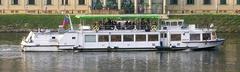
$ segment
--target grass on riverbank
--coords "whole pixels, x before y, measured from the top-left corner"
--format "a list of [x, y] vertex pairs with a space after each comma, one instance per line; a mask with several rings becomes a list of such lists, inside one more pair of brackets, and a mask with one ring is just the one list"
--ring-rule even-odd
[[[58, 25], [61, 24], [61, 23], [64, 18], [64, 16], [62, 15], [0, 15], [0, 31], [17, 30], [24, 30], [41, 28], [45, 28], [54, 29], [58, 28]], [[184, 19], [186, 23], [191, 24], [197, 24], [197, 26], [205, 26], [205, 27], [212, 23], [216, 26], [217, 30], [221, 32], [240, 32], [240, 16], [236, 15], [173, 15], [169, 17], [172, 19]], [[74, 25], [79, 24], [79, 20], [73, 16], [72, 17], [72, 21]]]
[[[59, 15], [0, 15], [0, 28], [1, 30], [18, 29], [30, 29], [45, 28], [49, 28], [51, 29], [58, 28], [58, 25], [63, 21], [64, 17], [65, 16]], [[77, 19], [72, 16], [72, 21], [73, 19], [74, 24], [78, 24], [75, 22], [78, 22], [78, 19]]]
[[198, 26], [202, 27], [206, 27], [210, 25], [210, 24], [214, 24], [214, 25], [218, 32], [240, 32], [240, 16], [238, 15], [178, 15], [180, 16], [175, 15], [174, 16], [170, 16], [171, 19], [184, 19], [187, 24], [196, 24]]

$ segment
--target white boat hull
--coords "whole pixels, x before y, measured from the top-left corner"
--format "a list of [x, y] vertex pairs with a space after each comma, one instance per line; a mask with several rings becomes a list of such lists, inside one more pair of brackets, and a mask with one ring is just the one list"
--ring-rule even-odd
[[41, 45], [35, 46], [37, 45], [23, 46], [22, 45], [22, 50], [25, 51], [60, 51], [71, 50], [75, 50], [90, 51], [88, 50], [93, 51], [98, 51], [96, 50], [106, 51], [116, 51], [120, 50], [118, 51], [127, 50], [147, 50], [145, 51], [150, 50], [181, 50], [190, 49], [194, 50], [203, 49], [215, 48], [218, 47], [223, 44], [224, 40], [219, 40], [215, 41], [201, 42], [183, 42], [182, 45], [187, 43], [189, 45], [184, 47], [182, 46], [177, 46], [165, 47], [161, 47], [157, 45], [158, 46], [148, 46], [148, 48], [146, 44], [146, 46], [139, 46], [123, 47], [106, 47], [102, 48], [94, 47], [84, 48], [80, 48], [72, 46], [55, 46], [51, 45], [47, 46]]

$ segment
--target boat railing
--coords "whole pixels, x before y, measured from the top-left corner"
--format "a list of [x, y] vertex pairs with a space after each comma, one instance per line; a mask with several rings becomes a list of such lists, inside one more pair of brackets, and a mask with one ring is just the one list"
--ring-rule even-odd
[[94, 30], [156, 30], [159, 28], [155, 25], [99, 25], [101, 26], [97, 25], [91, 26], [91, 29]]

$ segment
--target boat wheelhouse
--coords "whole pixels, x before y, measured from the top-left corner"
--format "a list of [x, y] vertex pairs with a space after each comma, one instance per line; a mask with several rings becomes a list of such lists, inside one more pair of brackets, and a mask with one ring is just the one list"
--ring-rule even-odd
[[186, 26], [183, 20], [179, 19], [171, 20], [166, 18], [168, 17], [164, 15], [152, 14], [136, 14], [130, 15], [78, 15], [75, 17], [80, 19], [79, 27], [76, 29], [74, 29], [71, 24], [71, 29], [65, 30], [61, 25], [58, 32], [53, 32], [49, 31], [39, 32], [41, 31], [35, 32], [31, 31], [26, 38], [22, 40], [21, 46], [23, 51], [53, 51], [76, 50], [129, 50], [172, 50], [193, 49], [197, 49], [214, 48], [220, 46], [224, 41], [223, 39], [219, 39], [216, 34], [215, 29], [209, 28], [198, 28], [194, 25], [190, 25]]

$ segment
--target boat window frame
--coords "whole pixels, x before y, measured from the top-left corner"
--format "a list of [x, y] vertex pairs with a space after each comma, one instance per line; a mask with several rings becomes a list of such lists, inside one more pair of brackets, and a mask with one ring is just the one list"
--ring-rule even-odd
[[212, 32], [211, 34], [211, 36], [212, 34], [211, 39], [217, 39], [217, 35], [216, 32]]
[[[109, 39], [109, 35], [98, 35], [98, 42], [109, 42], [110, 38]], [[104, 38], [99, 37], [101, 36], [106, 36], [106, 40], [99, 40]]]
[[178, 21], [178, 25], [181, 26], [183, 25], [183, 21]]
[[178, 26], [178, 22], [177, 21], [173, 21], [172, 23], [171, 21], [171, 26]]
[[[190, 37], [189, 40], [192, 41], [200, 41], [201, 39], [201, 34], [199, 33], [192, 33], [191, 35], [190, 33]], [[199, 39], [195, 39], [198, 37], [194, 36], [191, 36], [194, 35], [199, 35], [199, 38], [198, 36]], [[195, 37], [193, 40], [192, 37]]]
[[[111, 35], [111, 38], [110, 37], [111, 40], [109, 41], [114, 42], [122, 42], [122, 35], [121, 34], [117, 34], [115, 35]], [[116, 39], [118, 40], [113, 40], [112, 38], [115, 36], [119, 36], [121, 37]], [[120, 39], [120, 40], [119, 41], [119, 39]]]
[[[147, 35], [145, 34], [135, 34], [135, 41], [138, 42], [146, 42], [147, 40]], [[144, 39], [145, 40], [138, 40], [141, 38], [136, 38], [139, 36], [145, 36]]]
[[51, 39], [56, 39], [56, 37], [54, 36], [52, 36]]
[[[84, 42], [89, 43], [93, 43], [97, 42], [96, 37], [97, 36], [95, 35], [84, 35]], [[93, 40], [95, 41], [86, 41], [91, 39], [89, 39], [86, 38], [89, 36], [95, 36], [95, 37], [92, 38], [94, 38], [96, 39], [92, 39]]]
[[[202, 40], [207, 40], [211, 40], [211, 36], [212, 38], [211, 33], [202, 33]], [[209, 34], [209, 37], [206, 39], [205, 38], [204, 34]]]
[[160, 38], [167, 38], [167, 33], [160, 33]]
[[171, 24], [171, 22], [167, 21], [165, 23], [166, 26], [170, 26]]
[[71, 38], [75, 40], [76, 38], [77, 37], [73, 37]]
[[[159, 41], [159, 34], [148, 34], [148, 37], [147, 35], [148, 39], [146, 40], [151, 41]], [[155, 38], [150, 36], [157, 36], [157, 39], [151, 40], [149, 39], [153, 38]]]
[[[123, 40], [121, 41], [126, 42], [134, 42], [134, 37], [135, 39], [134, 34], [124, 34], [123, 36]], [[126, 37], [132, 36], [132, 40], [129, 41], [125, 40], [125, 36], [128, 36]]]
[[[182, 34], [174, 34], [170, 34], [170, 41], [181, 41], [182, 39]], [[178, 36], [177, 37], [178, 37], [179, 36], [181, 37], [179, 38], [176, 38], [176, 37], [176, 36], [174, 37], [173, 39], [173, 35], [176, 35]]]

